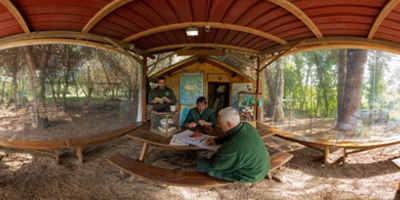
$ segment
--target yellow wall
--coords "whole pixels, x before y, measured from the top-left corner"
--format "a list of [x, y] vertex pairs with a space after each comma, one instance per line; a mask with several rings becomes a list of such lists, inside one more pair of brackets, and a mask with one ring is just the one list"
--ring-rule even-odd
[[[236, 75], [234, 78], [230, 73], [219, 68], [206, 63], [203, 64], [197, 63], [190, 66], [184, 68], [171, 74], [162, 75], [166, 78], [167, 86], [171, 88], [174, 92], [177, 98], [177, 102], [176, 107], [179, 111], [180, 107], [180, 73], [203, 72], [203, 86], [204, 90], [203, 92], [203, 96], [208, 97], [208, 82], [223, 82], [230, 83], [230, 91], [232, 91], [232, 83], [252, 83], [255, 89], [255, 82], [240, 75]], [[230, 97], [231, 101], [232, 95], [230, 92]], [[229, 102], [229, 106], [231, 106], [232, 102]]]

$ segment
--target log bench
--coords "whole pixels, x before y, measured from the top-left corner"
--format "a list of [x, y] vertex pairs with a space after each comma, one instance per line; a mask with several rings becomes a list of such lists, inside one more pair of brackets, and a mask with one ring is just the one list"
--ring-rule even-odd
[[[132, 175], [131, 180], [138, 178], [154, 183], [168, 185], [184, 187], [215, 187], [224, 186], [234, 183], [229, 181], [216, 178], [210, 176], [205, 173], [192, 171], [184, 171], [174, 170], [162, 168], [145, 164], [127, 156], [121, 154], [117, 154], [107, 159], [107, 161], [116, 167], [119, 168], [121, 173], [127, 173]], [[273, 170], [277, 169], [290, 160], [294, 155], [283, 152], [279, 152], [271, 156], [271, 167], [267, 176], [270, 180], [271, 176], [270, 174]]]
[[0, 146], [11, 148], [24, 149], [32, 150], [35, 151], [49, 155], [53, 155], [55, 156], [56, 164], [59, 164], [59, 149], [63, 148], [67, 148], [67, 144], [66, 144], [64, 139], [60, 140], [38, 141], [40, 140], [24, 140], [12, 138], [0, 137]]
[[[103, 143], [120, 137], [145, 125], [147, 123], [143, 122], [137, 122], [126, 127], [109, 132], [95, 135], [76, 138], [65, 139], [65, 141], [68, 147], [72, 149], [76, 149], [76, 154], [80, 163], [82, 164], [83, 162], [83, 154], [93, 150]], [[83, 150], [84, 147], [88, 147], [87, 149]]]
[[[391, 160], [399, 170], [400, 168], [400, 158], [395, 159]], [[397, 192], [400, 198], [400, 182], [399, 182], [397, 190]]]

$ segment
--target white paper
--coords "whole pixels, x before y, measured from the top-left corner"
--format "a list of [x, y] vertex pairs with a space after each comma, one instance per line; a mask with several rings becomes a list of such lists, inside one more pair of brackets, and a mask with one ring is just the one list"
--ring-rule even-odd
[[171, 139], [171, 140], [169, 144], [171, 145], [180, 146], [189, 146], [189, 144], [178, 139], [174, 137], [172, 138]]
[[202, 137], [199, 138], [195, 140], [191, 139], [190, 136], [194, 134], [194, 132], [190, 130], [186, 130], [172, 136], [175, 138], [187, 143], [206, 149], [214, 151], [217, 151], [220, 146], [222, 145], [207, 145], [206, 142], [207, 138], [212, 136], [206, 134], [202, 134]]

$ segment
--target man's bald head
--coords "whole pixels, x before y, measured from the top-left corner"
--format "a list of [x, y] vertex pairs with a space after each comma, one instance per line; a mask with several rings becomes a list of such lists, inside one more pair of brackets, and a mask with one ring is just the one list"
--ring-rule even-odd
[[240, 118], [239, 114], [237, 110], [231, 107], [227, 107], [219, 111], [218, 116], [218, 121], [221, 127], [224, 131], [230, 130], [232, 128], [236, 126], [240, 123]]

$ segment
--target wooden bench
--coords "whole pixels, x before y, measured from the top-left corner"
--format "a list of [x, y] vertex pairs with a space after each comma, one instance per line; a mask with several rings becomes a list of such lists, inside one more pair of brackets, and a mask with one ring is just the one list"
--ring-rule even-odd
[[16, 139], [12, 138], [0, 137], [0, 146], [6, 147], [10, 148], [25, 149], [31, 150], [50, 155], [54, 155], [56, 160], [56, 164], [59, 164], [59, 149], [63, 148], [67, 148], [67, 144], [66, 144], [64, 139], [60, 140], [39, 141], [31, 140], [26, 140]]
[[400, 168], [400, 158], [395, 159], [391, 160], [399, 170]]
[[277, 169], [278, 169], [285, 164], [294, 157], [292, 156], [294, 155], [284, 152], [280, 151], [270, 156], [270, 169], [267, 175], [267, 178], [270, 179], [272, 178], [271, 172]]
[[[94, 135], [77, 138], [65, 139], [65, 141], [68, 147], [72, 149], [75, 148], [78, 159], [81, 164], [83, 163], [83, 154], [93, 150], [103, 143], [122, 136], [143, 126], [147, 123], [144, 122], [136, 122], [129, 126], [109, 132], [101, 134]], [[84, 147], [90, 147], [90, 148], [83, 150]]]
[[[119, 168], [121, 173], [128, 173], [132, 175], [131, 180], [138, 178], [151, 182], [168, 185], [184, 187], [215, 187], [224, 186], [234, 183], [229, 181], [216, 178], [210, 176], [205, 173], [190, 171], [181, 171], [162, 168], [157, 167], [145, 164], [134, 159], [121, 154], [117, 154], [107, 159], [107, 161], [116, 167]], [[280, 167], [291, 159], [294, 156], [288, 153], [280, 152], [271, 156], [271, 167], [268, 173], [268, 178], [271, 178], [270, 172]]]
[[[391, 160], [399, 170], [400, 168], [400, 158], [395, 159]], [[399, 182], [397, 190], [397, 192], [399, 195], [400, 198], [400, 182]]]

